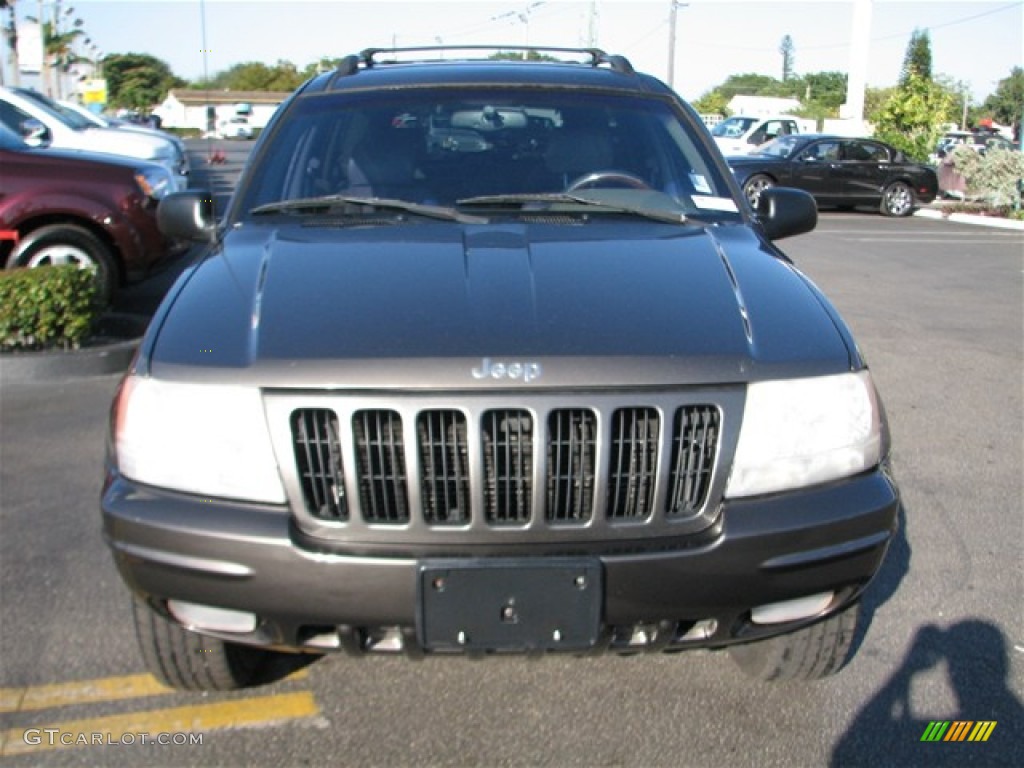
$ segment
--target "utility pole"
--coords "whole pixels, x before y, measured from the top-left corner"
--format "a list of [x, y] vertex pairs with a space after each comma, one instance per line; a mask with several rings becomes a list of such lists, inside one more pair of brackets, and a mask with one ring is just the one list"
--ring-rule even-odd
[[676, 45], [676, 30], [677, 12], [679, 7], [686, 7], [689, 3], [682, 3], [677, 0], [670, 0], [669, 33], [668, 68], [668, 84], [670, 88], [674, 88], [675, 53]]

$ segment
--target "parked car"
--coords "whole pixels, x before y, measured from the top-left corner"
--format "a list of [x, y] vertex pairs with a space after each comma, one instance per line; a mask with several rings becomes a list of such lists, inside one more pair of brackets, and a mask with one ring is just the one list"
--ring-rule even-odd
[[175, 145], [163, 137], [146, 135], [97, 126], [80, 116], [60, 109], [56, 103], [41, 93], [24, 88], [0, 87], [0, 123], [35, 145], [44, 145], [57, 149], [83, 150], [140, 159], [162, 164], [172, 172], [176, 190], [187, 188], [188, 174], [187, 161], [180, 157]]
[[967, 146], [983, 156], [988, 149], [1017, 150], [1014, 144], [999, 134], [991, 131], [979, 130], [975, 131], [949, 131], [940, 139], [928, 160], [933, 164], [939, 163], [959, 145]]
[[497, 61], [475, 51], [446, 60], [431, 50], [366, 50], [304, 84], [275, 114], [246, 166], [222, 221], [215, 220], [209, 195], [196, 190], [167, 196], [158, 209], [164, 232], [204, 243], [206, 251], [169, 291], [116, 398], [102, 505], [105, 536], [132, 598], [135, 629], [148, 668], [170, 686], [210, 689], [246, 686], [276, 651], [435, 654], [650, 652], [726, 647], [742, 668], [757, 678], [816, 678], [838, 671], [851, 651], [861, 594], [879, 568], [897, 525], [898, 495], [888, 469], [887, 422], [865, 361], [834, 307], [772, 242], [813, 229], [818, 214], [812, 197], [798, 189], [766, 189], [752, 211], [695, 111], [662, 82], [599, 50], [529, 50], [574, 61]]
[[217, 123], [217, 129], [216, 134], [217, 138], [228, 139], [238, 139], [247, 140], [253, 138], [253, 130], [246, 117], [237, 116], [228, 119], [222, 120]]
[[158, 137], [171, 142], [176, 147], [178, 168], [181, 175], [187, 176], [190, 171], [187, 148], [183, 140], [175, 134], [155, 128], [148, 124], [126, 120], [94, 112], [83, 105], [69, 100], [59, 100], [55, 103], [63, 114], [67, 110], [87, 120], [97, 126], [105, 128], [113, 128]]
[[756, 207], [763, 190], [776, 186], [794, 187], [811, 193], [820, 206], [844, 207], [871, 206], [888, 216], [907, 216], [918, 206], [932, 202], [937, 195], [938, 181], [934, 168], [908, 160], [900, 151], [880, 141], [816, 134], [780, 137], [751, 155], [731, 156], [726, 159], [751, 206]]
[[711, 133], [724, 155], [744, 154], [756, 151], [758, 147], [778, 137], [801, 133], [798, 119], [791, 116], [757, 116], [735, 115], [724, 120], [711, 128]]
[[73, 264], [96, 271], [101, 298], [108, 301], [122, 282], [139, 278], [158, 263], [182, 250], [159, 232], [156, 220], [157, 201], [175, 188], [171, 173], [163, 166], [149, 162], [87, 152], [48, 150], [28, 147], [15, 133], [0, 125], [0, 230], [7, 234], [0, 242], [0, 263], [6, 268]]

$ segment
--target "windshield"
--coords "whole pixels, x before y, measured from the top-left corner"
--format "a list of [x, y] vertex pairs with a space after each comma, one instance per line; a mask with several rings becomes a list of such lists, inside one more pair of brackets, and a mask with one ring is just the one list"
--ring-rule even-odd
[[711, 130], [712, 136], [727, 138], [740, 138], [757, 122], [757, 118], [743, 117], [731, 117], [715, 125]]
[[617, 190], [624, 210], [634, 196], [647, 209], [654, 198], [675, 211], [733, 213], [737, 209], [725, 181], [671, 103], [662, 99], [577, 92], [572, 93], [517, 89], [472, 89], [464, 88], [420, 88], [373, 94], [316, 94], [300, 98], [262, 149], [239, 193], [238, 209], [246, 216], [253, 208], [283, 201], [332, 195], [407, 201], [427, 205], [454, 206], [460, 201], [491, 196], [540, 195], [568, 192], [581, 196], [600, 188]]
[[38, 106], [46, 111], [69, 127], [75, 130], [81, 130], [93, 127], [92, 123], [72, 110], [60, 105], [38, 92], [26, 89], [18, 89], [17, 93], [27, 99], [34, 101]]
[[760, 146], [751, 154], [784, 158], [789, 158], [797, 151], [803, 143], [802, 138], [797, 135], [785, 135]]

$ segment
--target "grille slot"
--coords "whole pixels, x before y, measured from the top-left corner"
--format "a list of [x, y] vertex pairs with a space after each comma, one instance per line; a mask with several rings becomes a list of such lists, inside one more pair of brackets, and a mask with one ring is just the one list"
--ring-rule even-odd
[[670, 488], [666, 503], [666, 514], [671, 517], [697, 514], [706, 501], [717, 451], [720, 425], [718, 409], [712, 406], [689, 406], [679, 408], [676, 412], [674, 421]]
[[408, 522], [410, 517], [407, 489], [407, 474], [401, 416], [397, 412], [389, 410], [364, 410], [355, 412], [352, 419], [353, 435], [355, 444], [360, 506], [366, 522], [403, 524]]
[[522, 524], [531, 520], [532, 510], [533, 476], [533, 422], [530, 414], [523, 410], [492, 410], [484, 413], [481, 429], [484, 469], [485, 518], [489, 524]]
[[592, 518], [596, 463], [597, 424], [594, 412], [584, 409], [554, 410], [549, 417], [549, 437], [547, 447], [547, 501], [546, 518], [551, 521], [584, 523]]
[[613, 519], [641, 519], [649, 517], [654, 508], [659, 442], [659, 418], [655, 408], [630, 408], [616, 410], [612, 418], [608, 490], [608, 516]]
[[345, 492], [338, 419], [333, 411], [325, 409], [300, 409], [293, 413], [291, 419], [294, 452], [303, 494], [307, 507], [314, 516], [320, 519], [346, 521], [349, 513]]
[[721, 494], [725, 479], [717, 470], [725, 437], [725, 414], [743, 407], [742, 393], [739, 389], [696, 399], [670, 393], [587, 393], [587, 401], [545, 394], [511, 403], [500, 395], [459, 395], [459, 400], [411, 395], [384, 398], [302, 394], [268, 399], [268, 415], [276, 426], [275, 445], [286, 449], [293, 462], [285, 477], [300, 526], [324, 536], [343, 535], [317, 523], [344, 523], [346, 542], [419, 542], [426, 534], [443, 543], [469, 542], [490, 529], [496, 542], [522, 543], [549, 536], [555, 541], [678, 536], [707, 527], [717, 508], [712, 497]]
[[460, 524], [468, 521], [470, 516], [470, 490], [468, 460], [468, 441], [466, 419], [462, 412], [450, 410], [420, 412], [417, 419], [417, 432], [421, 471], [421, 488], [424, 520], [430, 524]]

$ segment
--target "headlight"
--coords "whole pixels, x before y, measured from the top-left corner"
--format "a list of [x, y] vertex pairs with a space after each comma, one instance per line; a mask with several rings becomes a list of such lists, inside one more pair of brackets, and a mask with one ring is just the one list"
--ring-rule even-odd
[[159, 200], [171, 192], [176, 191], [174, 179], [171, 173], [166, 169], [160, 166], [155, 166], [144, 170], [135, 171], [135, 179], [140, 188], [145, 195], [155, 200]]
[[270, 440], [259, 389], [239, 386], [174, 383], [129, 375], [123, 383], [115, 404], [113, 432], [118, 467], [123, 476], [141, 483], [207, 496], [283, 504], [285, 496]]
[[803, 487], [853, 475], [871, 468], [880, 462], [886, 449], [885, 425], [875, 389], [868, 371], [804, 379], [758, 382], [749, 385], [741, 430], [726, 495], [733, 498], [763, 494]]

